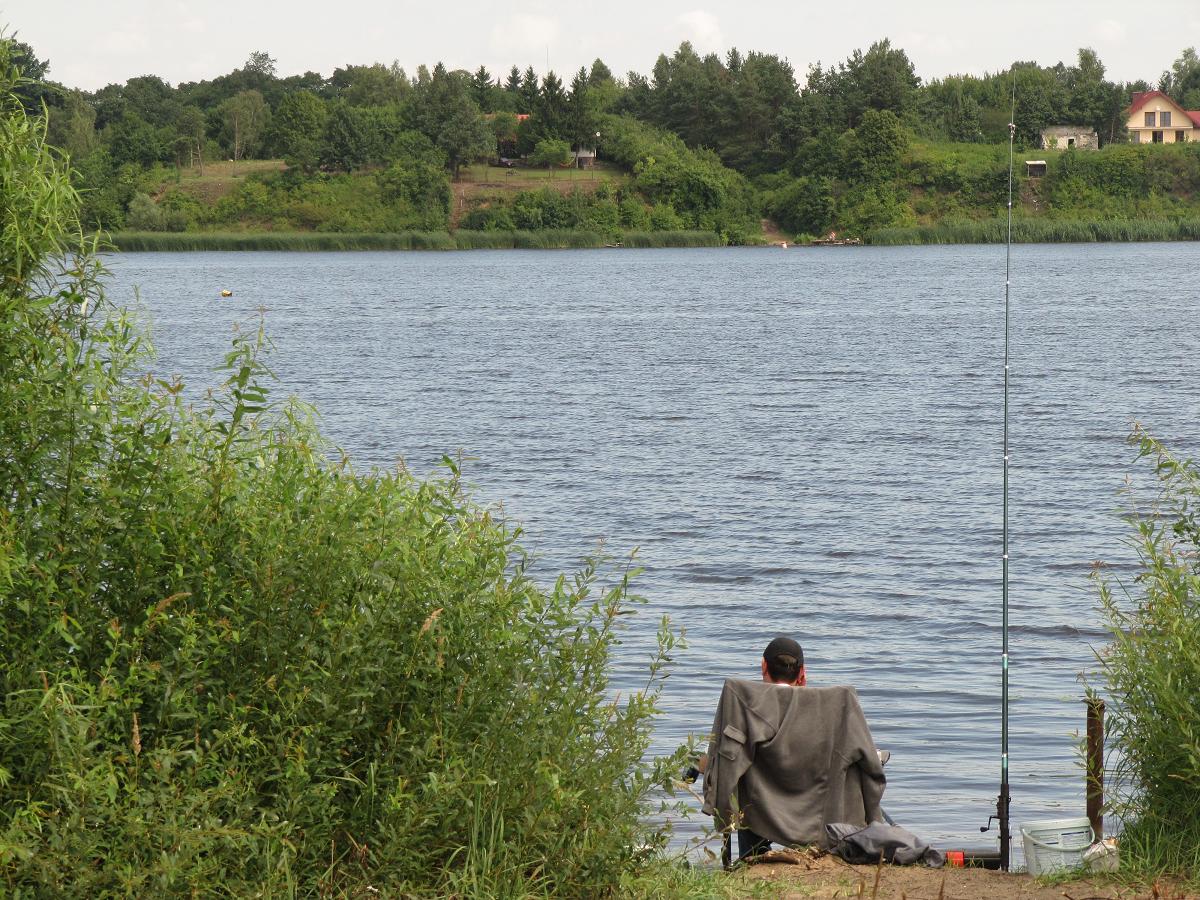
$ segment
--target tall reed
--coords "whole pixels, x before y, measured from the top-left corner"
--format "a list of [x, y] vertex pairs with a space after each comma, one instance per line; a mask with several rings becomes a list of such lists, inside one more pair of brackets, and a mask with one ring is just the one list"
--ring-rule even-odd
[[168, 233], [164, 232], [119, 232], [111, 235], [111, 242], [117, 249], [125, 251], [310, 251], [454, 249], [456, 245], [450, 235], [444, 232], [405, 232], [382, 234], [360, 233], [276, 232], [235, 233], [205, 232]]
[[623, 234], [621, 240], [622, 246], [636, 248], [663, 248], [714, 247], [722, 245], [721, 237], [714, 232], [706, 231], [630, 231]]
[[1200, 565], [1200, 523], [1196, 512], [1200, 499], [1200, 470], [1192, 460], [1178, 458], [1151, 436], [1138, 429], [1133, 435], [1141, 458], [1152, 461], [1160, 490], [1149, 506], [1135, 507], [1133, 544], [1140, 559], [1140, 569], [1131, 583], [1097, 575], [1101, 604], [1112, 638], [1099, 657], [1105, 682], [1092, 688], [1106, 688], [1111, 698], [1107, 729], [1115, 750], [1116, 769], [1110, 780], [1110, 803], [1123, 824], [1121, 847], [1122, 865], [1140, 876], [1167, 873], [1184, 877], [1200, 887]]
[[[1200, 238], [1200, 219], [1158, 219], [1094, 220], [1018, 219], [1013, 222], [1013, 240], [1022, 243], [1084, 243], [1105, 242], [1188, 241]], [[946, 223], [930, 226], [878, 229], [869, 233], [866, 242], [878, 245], [1003, 243], [1007, 236], [1007, 223], [1002, 218], [977, 222]]]
[[[223, 233], [217, 232], [119, 232], [111, 235], [111, 242], [117, 249], [132, 252], [159, 251], [338, 251], [365, 250], [548, 249], [594, 248], [610, 245], [613, 240], [597, 232], [569, 229], [549, 229], [533, 231], [478, 231], [461, 229], [451, 234], [444, 232], [408, 232], [375, 234], [296, 232]], [[627, 232], [618, 241], [623, 247], [708, 247], [721, 245], [720, 235], [704, 231], [663, 231], [659, 232]]]

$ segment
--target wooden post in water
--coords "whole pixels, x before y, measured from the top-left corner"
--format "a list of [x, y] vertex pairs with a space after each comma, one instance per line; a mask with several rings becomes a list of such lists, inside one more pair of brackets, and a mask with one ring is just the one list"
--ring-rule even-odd
[[1097, 697], [1090, 697], [1086, 699], [1087, 708], [1086, 731], [1086, 811], [1096, 840], [1103, 840], [1103, 812], [1104, 740], [1104, 724], [1105, 704], [1103, 700]]

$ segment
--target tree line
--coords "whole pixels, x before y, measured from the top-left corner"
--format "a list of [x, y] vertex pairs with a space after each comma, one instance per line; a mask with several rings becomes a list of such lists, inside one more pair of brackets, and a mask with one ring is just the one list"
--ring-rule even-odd
[[[268, 52], [255, 51], [240, 68], [210, 80], [172, 85], [152, 74], [87, 92], [44, 81], [48, 65], [27, 45], [15, 44], [28, 80], [21, 93], [30, 111], [47, 108], [50, 141], [69, 152], [85, 197], [84, 218], [103, 227], [121, 227], [138, 199], [138, 174], [154, 167], [200, 167], [215, 159], [282, 158], [294, 177], [387, 169], [394, 199], [415, 204], [414, 221], [438, 215], [448, 196], [445, 178], [456, 178], [463, 164], [483, 157], [510, 156], [549, 166], [569, 163], [572, 149], [604, 148], [608, 135], [629, 131], [631, 120], [678, 139], [693, 155], [668, 193], [678, 199], [688, 189], [703, 190], [709, 159], [756, 183], [762, 213], [777, 214], [804, 231], [827, 225], [834, 213], [835, 196], [848, 192], [886, 213], [892, 198], [884, 190], [912, 140], [983, 145], [1005, 142], [1014, 91], [1018, 142], [1032, 145], [1047, 124], [1081, 124], [1098, 132], [1102, 143], [1121, 142], [1131, 93], [1152, 87], [1148, 81], [1114, 82], [1096, 52], [1083, 47], [1072, 64], [1019, 61], [996, 73], [948, 76], [923, 83], [906, 52], [885, 38], [833, 65], [813, 64], [801, 82], [787, 58], [759, 52], [699, 55], [689, 42], [658, 58], [648, 76], [634, 71], [618, 78], [600, 58], [567, 79], [514, 65], [507, 74], [420, 66], [412, 76], [396, 64], [346, 65], [326, 77], [314, 72], [280, 77]], [[1200, 107], [1200, 57], [1189, 47], [1156, 83], [1185, 106]]]

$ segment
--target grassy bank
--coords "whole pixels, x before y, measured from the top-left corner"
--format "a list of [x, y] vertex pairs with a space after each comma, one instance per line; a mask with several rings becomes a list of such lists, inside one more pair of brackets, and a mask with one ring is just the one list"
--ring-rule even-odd
[[[1200, 218], [1150, 220], [1144, 219], [1077, 220], [1018, 219], [1013, 222], [1012, 239], [1020, 243], [1085, 243], [1108, 242], [1185, 241], [1200, 239]], [[878, 229], [867, 234], [867, 242], [874, 245], [962, 244], [1004, 243], [1007, 233], [1007, 220], [998, 218], [986, 221], [911, 227]]]
[[[111, 242], [119, 251], [138, 251], [270, 250], [275, 251], [421, 250], [510, 249], [560, 249], [605, 247], [614, 243], [612, 239], [595, 232], [565, 229], [534, 231], [475, 231], [461, 230], [453, 234], [445, 232], [359, 233], [316, 233], [294, 232], [229, 233], [211, 232], [187, 233], [143, 232], [118, 232], [111, 235]], [[697, 231], [639, 232], [624, 233], [617, 242], [626, 247], [708, 247], [722, 245], [721, 237], [713, 232]]]

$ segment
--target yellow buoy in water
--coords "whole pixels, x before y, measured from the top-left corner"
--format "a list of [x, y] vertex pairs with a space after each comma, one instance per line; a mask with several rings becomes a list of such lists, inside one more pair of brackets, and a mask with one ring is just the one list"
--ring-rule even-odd
[[229, 297], [233, 296], [233, 292], [230, 290], [221, 290], [220, 296], [225, 297]]

